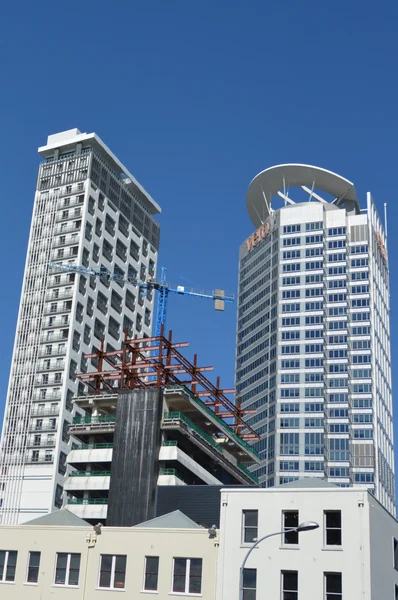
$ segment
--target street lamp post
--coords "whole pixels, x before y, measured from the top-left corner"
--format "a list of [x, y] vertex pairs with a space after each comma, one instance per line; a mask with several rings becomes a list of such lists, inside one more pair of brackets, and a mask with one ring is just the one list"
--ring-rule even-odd
[[302, 523], [295, 528], [289, 528], [279, 532], [268, 534], [255, 541], [255, 542], [249, 549], [245, 556], [240, 569], [239, 592], [239, 600], [243, 600], [243, 575], [246, 563], [252, 551], [262, 542], [266, 539], [270, 538], [275, 536], [282, 535], [288, 532], [297, 532], [310, 531], [319, 528], [319, 524], [312, 521]]

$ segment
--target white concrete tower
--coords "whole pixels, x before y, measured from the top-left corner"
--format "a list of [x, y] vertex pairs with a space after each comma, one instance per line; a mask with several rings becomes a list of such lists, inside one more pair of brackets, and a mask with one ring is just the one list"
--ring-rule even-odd
[[263, 485], [269, 487], [309, 476], [324, 477], [337, 485], [370, 488], [385, 508], [395, 515], [395, 489], [391, 373], [387, 237], [372, 198], [368, 192], [366, 207], [361, 210], [353, 183], [336, 174], [310, 165], [287, 164], [270, 168], [257, 175], [251, 183], [247, 195], [247, 208], [256, 230], [240, 248], [236, 373], [237, 394], [242, 399], [242, 408], [258, 410], [256, 415], [247, 415], [247, 421], [262, 437], [255, 445], [263, 459], [260, 467], [253, 469]]
[[63, 486], [67, 469], [66, 458], [70, 448], [68, 428], [75, 410], [70, 399], [81, 391], [75, 373], [87, 371], [88, 365], [82, 353], [90, 353], [103, 339], [107, 350], [120, 348], [124, 327], [133, 335], [151, 335], [154, 297], [150, 294], [140, 295], [137, 288], [113, 281], [66, 273], [58, 274], [48, 270], [49, 262], [88, 266], [98, 269], [102, 266], [110, 272], [141, 279], [155, 275], [159, 242], [159, 226], [153, 217], [161, 209], [96, 134], [83, 134], [75, 129], [48, 137], [47, 145], [38, 149], [43, 161], [39, 169], [6, 405], [0, 455], [0, 523], [5, 524], [18, 524], [62, 506]]

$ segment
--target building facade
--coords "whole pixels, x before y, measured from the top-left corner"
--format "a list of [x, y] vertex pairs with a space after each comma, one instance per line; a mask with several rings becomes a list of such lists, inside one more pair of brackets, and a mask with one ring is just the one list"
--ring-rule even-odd
[[39, 169], [5, 412], [0, 455], [0, 522], [4, 524], [20, 523], [61, 506], [65, 478], [67, 471], [66, 457], [70, 449], [68, 429], [75, 411], [71, 399], [80, 392], [76, 372], [86, 372], [89, 366], [83, 355], [99, 348], [102, 339], [107, 350], [119, 347], [126, 327], [130, 335], [150, 335], [154, 302], [151, 294], [140, 294], [137, 288], [104, 277], [99, 280], [72, 273], [60, 273], [49, 269], [49, 265], [81, 265], [136, 279], [144, 279], [155, 274], [159, 241], [159, 226], [154, 217], [161, 209], [96, 134], [83, 134], [76, 129], [49, 136], [46, 146], [38, 148], [43, 161]]
[[[370, 192], [361, 210], [353, 183], [340, 176], [320, 168], [306, 165], [282, 165], [262, 171], [251, 183], [247, 195], [247, 208], [256, 230], [240, 248], [236, 375], [236, 387], [243, 409], [256, 409], [258, 413], [245, 419], [262, 438], [254, 445], [263, 460], [255, 472], [263, 486], [270, 487], [310, 476], [320, 477], [341, 485], [372, 489], [377, 499], [395, 515], [395, 487], [392, 408], [387, 237]], [[278, 199], [283, 203], [279, 209], [275, 203]]]
[[94, 528], [62, 509], [20, 527], [0, 526], [0, 534], [4, 550], [0, 550], [0, 587], [3, 597], [9, 600], [35, 600], [58, 599], [89, 600], [120, 597], [120, 592], [126, 592], [128, 598], [147, 598], [150, 593], [160, 600], [168, 600], [172, 597], [202, 597], [208, 600], [214, 600], [215, 596], [218, 543], [215, 533], [201, 527], [177, 511], [131, 528], [104, 527]]
[[68, 428], [73, 440], [67, 463], [72, 469], [65, 483], [66, 499], [69, 510], [93, 524], [100, 520], [110, 526], [131, 526], [155, 516], [159, 486], [198, 486], [257, 485], [259, 480], [247, 468], [260, 460], [249, 440], [258, 438], [254, 431], [250, 431], [236, 407], [219, 386], [219, 380], [216, 386], [203, 374], [213, 368], [198, 366], [196, 358], [192, 364], [180, 350], [189, 344], [174, 342], [169, 334], [168, 338], [161, 336], [124, 340], [118, 351], [97, 353], [98, 367], [85, 373], [79, 373], [77, 377], [85, 387], [85, 394], [73, 399], [79, 411]]
[[[398, 523], [366, 489], [351, 488], [345, 489], [314, 478], [310, 478], [268, 489], [246, 489], [223, 490], [221, 494], [220, 538], [217, 577], [217, 600], [253, 600], [264, 598], [287, 600], [394, 600], [398, 597]], [[294, 527], [306, 521], [314, 521], [320, 525], [318, 529], [301, 533], [289, 532], [266, 539], [249, 555], [243, 574], [243, 597], [239, 598], [239, 572], [246, 554], [256, 539]]]

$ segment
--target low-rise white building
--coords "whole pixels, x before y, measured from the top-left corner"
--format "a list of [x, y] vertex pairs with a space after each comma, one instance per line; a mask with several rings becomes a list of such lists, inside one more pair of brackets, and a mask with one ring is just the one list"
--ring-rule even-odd
[[398, 523], [368, 491], [351, 488], [341, 488], [319, 479], [303, 479], [279, 487], [264, 489], [228, 489], [221, 492], [220, 542], [217, 579], [217, 600], [238, 600], [240, 567], [248, 550], [256, 539], [308, 521], [319, 523], [319, 529], [300, 533], [288, 533], [265, 540], [250, 554], [243, 576], [243, 600], [268, 599], [276, 600], [398, 600]]

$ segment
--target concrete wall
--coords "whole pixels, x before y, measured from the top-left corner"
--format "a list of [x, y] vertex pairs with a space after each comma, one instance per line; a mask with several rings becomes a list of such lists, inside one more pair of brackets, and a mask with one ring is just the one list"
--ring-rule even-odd
[[369, 527], [371, 543], [370, 563], [372, 600], [380, 600], [395, 599], [395, 585], [398, 585], [398, 572], [394, 568], [394, 554], [393, 550], [394, 542], [394, 538], [398, 540], [398, 524], [390, 515], [371, 495], [369, 498]]
[[[157, 599], [164, 600], [182, 595], [171, 593], [173, 557], [203, 558], [202, 585], [202, 597], [206, 600], [213, 600], [215, 596], [217, 549], [217, 540], [210, 539], [207, 530], [136, 528], [102, 528], [102, 533], [98, 536], [93, 548], [89, 548], [85, 538], [94, 535], [93, 527], [60, 527], [22, 526], [8, 527], [2, 526], [0, 530], [0, 543], [1, 549], [18, 551], [18, 556], [15, 583], [0, 583], [0, 597], [5, 600], [61, 600], [65, 599], [78, 600], [99, 600], [120, 597], [121, 590], [98, 590], [100, 554], [127, 554], [125, 592], [128, 599], [147, 597], [148, 592], [143, 592], [145, 555], [159, 556], [159, 575]], [[54, 586], [54, 578], [57, 552], [74, 552], [81, 553], [81, 562], [78, 588]], [[29, 551], [41, 551], [41, 559], [38, 585], [26, 583], [27, 568]]]
[[113, 454], [109, 492], [107, 524], [113, 526], [131, 526], [149, 520], [155, 516], [156, 490], [159, 471], [159, 453], [161, 441], [161, 432], [160, 427], [162, 404], [162, 390], [154, 389], [139, 389], [121, 393], [117, 401], [115, 432], [113, 443]]

